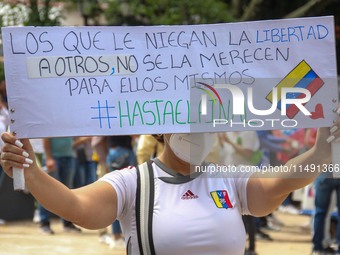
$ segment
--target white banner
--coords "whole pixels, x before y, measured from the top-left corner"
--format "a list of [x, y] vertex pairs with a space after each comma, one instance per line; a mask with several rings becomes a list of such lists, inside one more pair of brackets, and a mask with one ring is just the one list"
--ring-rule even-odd
[[337, 115], [332, 111], [338, 104], [338, 98], [333, 17], [307, 18], [207, 25], [175, 26], [125, 27], [8, 27], [2, 28], [7, 89], [12, 124], [11, 129], [21, 138], [71, 136], [189, 132], [272, 129], [330, 126]]

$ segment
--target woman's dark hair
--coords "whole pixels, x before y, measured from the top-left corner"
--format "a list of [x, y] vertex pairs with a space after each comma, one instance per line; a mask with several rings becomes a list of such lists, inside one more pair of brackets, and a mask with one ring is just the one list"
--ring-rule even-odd
[[153, 134], [152, 136], [160, 143], [164, 143], [164, 135], [162, 134]]
[[109, 147], [122, 147], [133, 150], [132, 149], [132, 137], [128, 135], [129, 136], [124, 136], [125, 135], [121, 136], [110, 136], [108, 140]]

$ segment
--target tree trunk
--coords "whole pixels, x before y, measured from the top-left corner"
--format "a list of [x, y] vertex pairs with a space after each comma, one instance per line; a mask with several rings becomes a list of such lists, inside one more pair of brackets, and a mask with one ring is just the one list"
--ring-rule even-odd
[[242, 21], [253, 20], [257, 18], [257, 13], [261, 6], [263, 2], [263, 0], [252, 0], [245, 10], [240, 20]]
[[244, 1], [242, 0], [231, 0], [231, 4], [230, 2], [231, 8], [231, 12], [233, 16], [237, 18], [241, 17], [242, 13], [242, 9], [244, 4]]

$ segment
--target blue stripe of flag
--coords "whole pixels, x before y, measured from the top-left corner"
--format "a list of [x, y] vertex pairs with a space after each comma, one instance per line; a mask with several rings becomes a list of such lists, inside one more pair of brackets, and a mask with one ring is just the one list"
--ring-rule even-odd
[[228, 208], [228, 206], [225, 200], [225, 198], [222, 191], [217, 191], [217, 194], [219, 198], [223, 208]]
[[[318, 77], [316, 73], [311, 69], [294, 87], [295, 88], [307, 88], [309, 84], [313, 82], [314, 79]], [[299, 97], [301, 93], [289, 93], [286, 95], [287, 99], [294, 99]], [[281, 110], [281, 100], [279, 100], [277, 108], [280, 110]], [[289, 106], [288, 104], [286, 108], [290, 107]]]

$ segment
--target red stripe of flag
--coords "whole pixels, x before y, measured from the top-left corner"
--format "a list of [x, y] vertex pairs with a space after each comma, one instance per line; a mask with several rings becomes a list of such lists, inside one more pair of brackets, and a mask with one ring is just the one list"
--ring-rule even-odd
[[[317, 77], [305, 88], [310, 91], [312, 97], [321, 87], [322, 87], [324, 83], [322, 79], [319, 77]], [[287, 117], [291, 119], [295, 117], [295, 116], [299, 111], [300, 110], [296, 105], [292, 104], [287, 109], [286, 113]], [[301, 93], [297, 98], [301, 98], [300, 99], [305, 97], [305, 94]], [[305, 105], [304, 103], [303, 105]]]
[[233, 208], [233, 207], [230, 201], [227, 191], [225, 191], [224, 197], [226, 202], [228, 206], [228, 208]]

